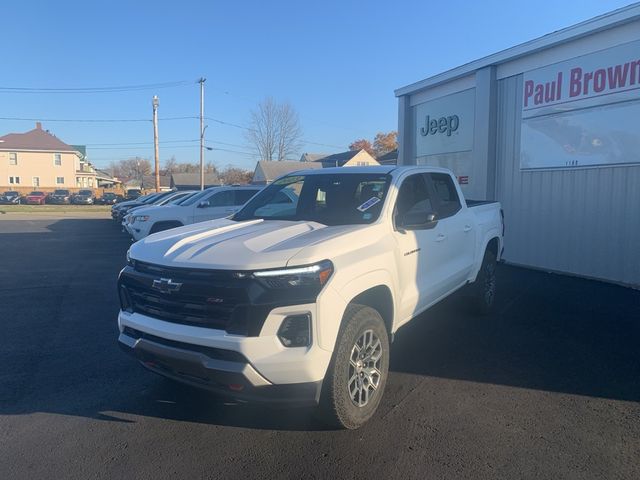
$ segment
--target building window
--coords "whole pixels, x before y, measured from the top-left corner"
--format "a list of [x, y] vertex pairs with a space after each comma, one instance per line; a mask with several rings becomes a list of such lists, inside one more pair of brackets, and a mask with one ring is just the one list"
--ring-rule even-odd
[[64, 177], [56, 177], [56, 184], [62, 184], [66, 183], [64, 181]]
[[89, 186], [92, 187], [93, 187], [93, 178], [89, 178]]
[[9, 153], [9, 165], [17, 165], [17, 153], [13, 152]]
[[55, 153], [54, 156], [54, 165], [57, 166], [61, 166], [62, 162], [61, 158], [61, 154], [57, 153]]
[[32, 179], [33, 187], [34, 187], [38, 188], [40, 185], [40, 181], [39, 177], [32, 177]]
[[20, 184], [20, 177], [18, 176], [10, 176], [9, 179], [9, 184]]

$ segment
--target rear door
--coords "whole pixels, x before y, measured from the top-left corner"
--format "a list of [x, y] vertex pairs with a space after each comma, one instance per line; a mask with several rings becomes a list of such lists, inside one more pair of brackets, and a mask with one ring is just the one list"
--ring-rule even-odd
[[463, 205], [451, 175], [444, 173], [429, 173], [430, 184], [435, 202], [436, 215], [439, 223], [445, 228], [443, 233], [447, 236], [446, 247], [443, 253], [445, 256], [447, 265], [445, 270], [447, 275], [443, 277], [448, 292], [466, 281], [474, 264], [475, 244], [475, 223], [471, 212]]

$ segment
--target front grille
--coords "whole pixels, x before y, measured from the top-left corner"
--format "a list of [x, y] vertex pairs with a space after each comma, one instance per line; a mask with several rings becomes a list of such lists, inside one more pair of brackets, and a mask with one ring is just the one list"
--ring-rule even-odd
[[[127, 310], [170, 322], [230, 331], [233, 333], [246, 334], [246, 324], [236, 314], [238, 307], [248, 304], [247, 291], [241, 279], [234, 279], [230, 272], [204, 271], [171, 268], [136, 262], [135, 269], [127, 268], [121, 276], [120, 284], [129, 295], [130, 303]], [[163, 291], [153, 287], [154, 280], [170, 279], [174, 284], [182, 284], [177, 291]]]

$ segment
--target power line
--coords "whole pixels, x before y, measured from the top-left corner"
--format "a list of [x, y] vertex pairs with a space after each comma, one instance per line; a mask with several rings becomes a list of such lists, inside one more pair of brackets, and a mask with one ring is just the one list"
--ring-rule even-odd
[[[152, 122], [152, 119], [78, 119], [58, 119], [35, 117], [28, 118], [24, 117], [0, 117], [0, 120], [15, 121], [30, 121], [53, 122], [87, 123], [110, 123], [133, 122]], [[193, 116], [178, 116], [174, 117], [159, 118], [159, 121], [167, 121], [191, 119], [198, 118]]]
[[56, 88], [32, 87], [4, 87], [0, 86], [0, 92], [5, 93], [105, 93], [148, 90], [152, 90], [178, 87], [192, 84], [196, 82], [183, 80], [179, 81], [147, 84], [116, 86], [90, 87]]

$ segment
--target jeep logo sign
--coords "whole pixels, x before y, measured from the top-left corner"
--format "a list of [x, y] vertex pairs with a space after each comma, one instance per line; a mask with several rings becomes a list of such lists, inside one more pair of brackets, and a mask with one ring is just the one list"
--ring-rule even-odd
[[459, 126], [459, 119], [458, 115], [444, 116], [436, 119], [436, 118], [431, 119], [430, 115], [427, 115], [425, 119], [425, 126], [421, 127], [420, 132], [422, 136], [435, 135], [439, 133], [444, 134], [449, 137], [452, 133], [457, 131]]
[[426, 101], [412, 106], [411, 119], [411, 136], [415, 146], [415, 157], [420, 157], [453, 153], [459, 156], [459, 152], [467, 152], [472, 150], [473, 146], [475, 114], [475, 88], [466, 90]]

